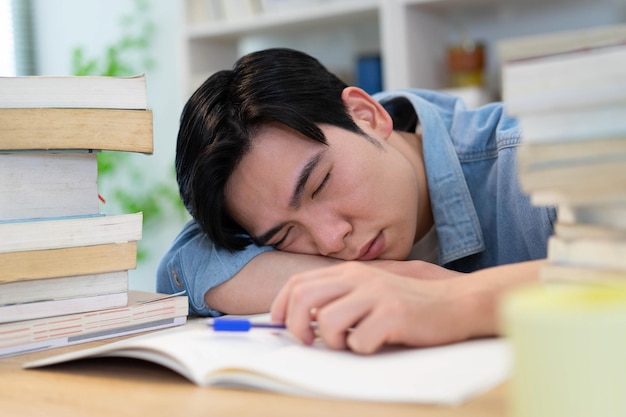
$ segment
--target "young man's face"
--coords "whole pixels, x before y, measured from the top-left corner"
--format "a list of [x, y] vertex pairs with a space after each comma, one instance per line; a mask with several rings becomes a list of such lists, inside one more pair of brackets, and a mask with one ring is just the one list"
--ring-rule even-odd
[[253, 140], [252, 148], [243, 158], [228, 181], [225, 193], [227, 208], [235, 220], [259, 243], [272, 245], [281, 250], [292, 252], [327, 256], [346, 260], [405, 259], [413, 246], [416, 232], [418, 196], [418, 183], [415, 170], [404, 154], [393, 146], [366, 123], [356, 122], [371, 138], [380, 143], [380, 148], [360, 135], [332, 126], [320, 125], [327, 138], [328, 146], [303, 137], [282, 125], [270, 125], [263, 128]]

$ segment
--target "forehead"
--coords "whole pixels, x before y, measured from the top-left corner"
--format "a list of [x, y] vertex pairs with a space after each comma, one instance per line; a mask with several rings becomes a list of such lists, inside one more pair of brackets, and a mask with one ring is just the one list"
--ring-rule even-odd
[[253, 220], [264, 217], [270, 213], [261, 213], [266, 209], [270, 211], [276, 209], [276, 204], [287, 205], [290, 198], [299, 174], [310, 158], [328, 146], [305, 137], [290, 129], [279, 125], [270, 125], [260, 129], [254, 137], [249, 150], [237, 165], [227, 182], [225, 193], [225, 200], [227, 208], [232, 217], [246, 229], [256, 222]]
[[251, 142], [250, 149], [242, 159], [242, 163], [245, 159], [253, 160], [266, 159], [275, 164], [281, 164], [296, 159], [301, 156], [306, 156], [308, 153], [317, 151], [322, 147], [326, 146], [303, 135], [283, 125], [277, 124], [270, 124], [262, 127], [256, 132]]

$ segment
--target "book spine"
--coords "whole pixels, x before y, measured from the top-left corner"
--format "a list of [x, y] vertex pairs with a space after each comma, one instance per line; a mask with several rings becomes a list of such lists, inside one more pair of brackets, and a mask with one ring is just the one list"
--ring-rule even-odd
[[0, 150], [67, 149], [89, 149], [136, 152], [149, 154], [153, 153], [152, 111], [148, 110], [86, 109], [61, 109], [53, 108], [31, 109], [10, 109], [0, 108], [0, 125], [4, 127], [0, 131]]
[[61, 336], [41, 341], [23, 342], [6, 346], [2, 346], [0, 341], [0, 358], [8, 357], [12, 356], [55, 348], [75, 345], [78, 344], [124, 336], [145, 332], [169, 328], [176, 326], [184, 325], [187, 321], [186, 315], [182, 315], [177, 317], [146, 322], [147, 323], [139, 323], [115, 329], [103, 330], [78, 336]]
[[6, 281], [36, 279], [53, 278], [65, 276], [91, 274], [134, 269], [136, 266], [137, 242], [127, 242], [123, 243], [100, 245], [33, 251], [0, 253], [0, 262], [3, 266], [0, 270], [0, 281]]
[[0, 235], [4, 236], [0, 243], [0, 253], [65, 248], [80, 246], [88, 246], [130, 241], [137, 241], [142, 239], [142, 224], [143, 214], [139, 213], [116, 215], [105, 215], [89, 217], [79, 217], [73, 216], [48, 220], [42, 219], [31, 221], [0, 223]]
[[0, 323], [3, 323], [34, 319], [51, 316], [58, 316], [98, 310], [102, 310], [124, 306], [128, 303], [128, 293], [125, 291], [119, 293], [84, 297], [74, 299], [45, 301], [4, 306], [0, 306]]
[[94, 274], [32, 280], [24, 280], [0, 282], [0, 306], [14, 304], [35, 302], [47, 300], [64, 299], [122, 292], [128, 290], [128, 271], [115, 271], [101, 274]]

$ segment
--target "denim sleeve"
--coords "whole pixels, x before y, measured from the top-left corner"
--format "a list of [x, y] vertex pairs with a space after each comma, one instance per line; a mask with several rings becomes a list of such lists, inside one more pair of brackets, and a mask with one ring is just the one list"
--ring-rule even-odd
[[189, 298], [189, 314], [197, 316], [218, 316], [222, 313], [211, 308], [204, 300], [205, 293], [210, 289], [223, 283], [231, 278], [253, 258], [261, 253], [272, 249], [272, 247], [260, 247], [251, 245], [241, 251], [233, 252], [219, 248], [209, 239], [193, 219], [185, 225], [161, 260], [157, 270], [157, 291], [168, 294], [185, 290]]

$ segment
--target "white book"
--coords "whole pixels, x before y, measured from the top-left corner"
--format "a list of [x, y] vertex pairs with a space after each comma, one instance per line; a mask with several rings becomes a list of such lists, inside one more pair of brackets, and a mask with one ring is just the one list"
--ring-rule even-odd
[[502, 96], [507, 113], [517, 116], [545, 111], [552, 111], [597, 106], [623, 101], [626, 84], [626, 38], [612, 45], [593, 48], [584, 48], [566, 53], [543, 56], [505, 63], [502, 69]]
[[49, 317], [108, 309], [126, 306], [128, 301], [128, 295], [127, 290], [123, 292], [83, 297], [42, 301], [0, 306], [0, 323], [5, 323]]
[[548, 252], [547, 257], [550, 262], [558, 265], [562, 265], [592, 268], [598, 268], [621, 271], [626, 271], [626, 240], [606, 238], [580, 238], [572, 240], [568, 240], [555, 236], [551, 236], [548, 241]]
[[524, 169], [534, 165], [575, 162], [593, 158], [610, 158], [616, 155], [626, 155], [626, 134], [625, 136], [607, 139], [593, 138], [587, 140], [560, 142], [532, 143], [525, 140], [518, 148], [517, 153], [518, 169]]
[[543, 56], [565, 53], [583, 48], [595, 48], [613, 44], [621, 40], [626, 41], [626, 23], [586, 28], [528, 35], [502, 39], [497, 42], [496, 48], [499, 60], [503, 64], [508, 62]]
[[579, 283], [599, 285], [612, 285], [626, 282], [626, 271], [622, 271], [602, 268], [596, 268], [573, 266], [551, 263], [549, 262], [542, 265], [539, 272], [539, 279], [545, 282], [556, 283]]
[[0, 306], [22, 303], [29, 303], [41, 301], [73, 298], [123, 292], [128, 290], [128, 270], [96, 274], [69, 276], [54, 278], [8, 281], [0, 281]]
[[[547, 206], [576, 205], [580, 206], [624, 204], [626, 201], [626, 189], [623, 188], [617, 189], [614, 182], [604, 182], [600, 184], [596, 183], [593, 187], [580, 187], [574, 182], [566, 186], [562, 186], [557, 189], [545, 189], [532, 191], [530, 195], [532, 204], [540, 206]], [[626, 218], [619, 223], [626, 224]], [[617, 220], [611, 217], [610, 221]]]
[[104, 108], [127, 109], [147, 109], [146, 79], [144, 74], [128, 77], [82, 76], [34, 76], [0, 77], [0, 108]]
[[160, 328], [168, 327], [185, 323], [188, 312], [188, 297], [181, 294], [163, 294], [134, 290], [128, 290], [128, 305], [123, 307], [80, 313], [0, 324], [0, 357], [70, 345], [120, 336]]
[[172, 369], [199, 386], [226, 386], [232, 388], [259, 389], [300, 396], [368, 401], [423, 403], [454, 405], [459, 404], [496, 386], [508, 378], [511, 364], [510, 350], [505, 340], [495, 338], [475, 340], [438, 347], [424, 348], [391, 347], [372, 355], [361, 355], [346, 351], [331, 350], [320, 344], [307, 346], [293, 339], [288, 333], [255, 328], [248, 332], [218, 332], [212, 330], [201, 320], [182, 327], [133, 338], [90, 349], [76, 351], [25, 364], [27, 369], [89, 357], [119, 356], [147, 360]]
[[99, 210], [97, 175], [97, 153], [82, 151], [50, 152], [27, 152], [0, 152], [0, 221], [23, 219], [98, 214]]
[[84, 217], [71, 217], [26, 221], [5, 222], [0, 224], [0, 253], [64, 248], [136, 241], [142, 240], [142, 221], [144, 215], [140, 212], [129, 214], [88, 216]]
[[600, 158], [581, 161], [577, 163], [545, 165], [540, 168], [536, 167], [529, 169], [519, 169], [519, 180], [523, 190], [527, 192], [546, 190], [552, 190], [559, 191], [562, 186], [565, 190], [569, 187], [577, 188], [582, 192], [606, 185], [612, 186], [615, 192], [626, 189], [626, 155], [615, 155], [615, 158]]
[[[613, 138], [621, 138], [626, 141], [626, 83], [622, 92], [622, 101], [609, 105], [586, 107], [568, 110], [537, 112], [522, 114], [517, 116], [524, 142], [531, 143], [558, 143], [603, 140]], [[584, 87], [579, 88], [584, 93]], [[626, 62], [624, 69], [626, 75]]]
[[171, 327], [183, 325], [187, 322], [187, 316], [184, 315], [176, 317], [144, 322], [140, 322], [136, 324], [107, 330], [102, 330], [78, 336], [61, 336], [49, 340], [32, 342], [14, 346], [0, 347], [0, 358], [29, 353], [95, 341], [136, 334], [139, 333], [165, 329]]
[[563, 203], [558, 206], [558, 221], [557, 225], [562, 224], [598, 226], [598, 227], [612, 229], [616, 233], [623, 233], [626, 229], [626, 196], [623, 196], [621, 201], [610, 203], [601, 203], [586, 205], [572, 205]]

